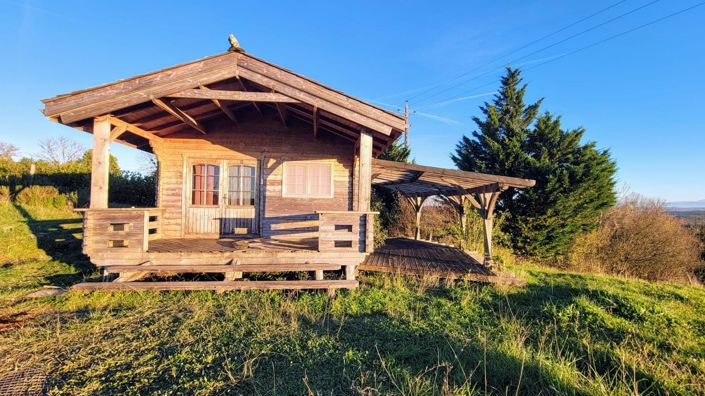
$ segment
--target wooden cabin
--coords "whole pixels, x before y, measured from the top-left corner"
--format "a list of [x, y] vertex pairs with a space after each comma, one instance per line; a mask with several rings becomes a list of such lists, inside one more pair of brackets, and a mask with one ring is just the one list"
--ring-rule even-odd
[[[83, 252], [108, 274], [119, 274], [115, 282], [84, 284], [78, 288], [240, 289], [253, 288], [319, 288], [330, 289], [356, 287], [355, 269], [374, 248], [373, 231], [375, 213], [370, 211], [371, 188], [373, 181], [397, 190], [417, 203], [431, 195], [445, 193], [495, 192], [511, 186], [528, 186], [524, 179], [488, 177], [478, 179], [468, 172], [442, 175], [425, 181], [422, 176], [435, 168], [420, 169], [373, 159], [404, 132], [408, 124], [403, 116], [376, 107], [238, 49], [181, 65], [44, 100], [44, 114], [50, 119], [94, 135], [89, 208], [85, 210]], [[112, 141], [155, 154], [158, 164], [157, 202], [154, 208], [109, 208], [108, 201], [109, 148]], [[192, 273], [225, 273], [225, 282], [134, 282], [152, 273]], [[314, 280], [282, 281], [243, 281], [250, 272], [311, 271]], [[345, 279], [326, 279], [323, 271], [340, 271]]]

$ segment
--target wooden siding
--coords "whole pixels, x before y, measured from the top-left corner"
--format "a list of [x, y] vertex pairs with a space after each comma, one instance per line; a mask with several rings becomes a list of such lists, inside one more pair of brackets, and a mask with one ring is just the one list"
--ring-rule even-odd
[[[264, 237], [303, 239], [317, 237], [317, 221], [316, 211], [329, 210], [347, 211], [353, 208], [353, 182], [352, 175], [354, 148], [349, 142], [330, 134], [320, 134], [315, 139], [310, 126], [302, 123], [288, 122], [286, 127], [279, 119], [265, 115], [250, 121], [240, 121], [237, 125], [229, 121], [214, 123], [208, 126], [209, 135], [195, 137], [181, 137], [176, 134], [164, 138], [155, 149], [159, 165], [159, 181], [158, 206], [164, 210], [161, 227], [163, 238], [188, 237], [186, 224], [188, 203], [184, 188], [189, 173], [188, 164], [194, 160], [233, 160], [256, 161], [259, 165], [259, 175], [260, 187], [257, 218], [261, 224], [260, 234]], [[317, 161], [333, 163], [333, 198], [282, 198], [282, 183], [283, 163], [287, 161]]]

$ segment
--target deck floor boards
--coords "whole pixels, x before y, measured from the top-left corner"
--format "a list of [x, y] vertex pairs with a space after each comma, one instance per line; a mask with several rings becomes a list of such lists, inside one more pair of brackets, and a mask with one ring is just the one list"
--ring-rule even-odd
[[428, 275], [449, 278], [475, 278], [479, 280], [484, 280], [495, 275], [490, 269], [481, 264], [479, 254], [475, 257], [471, 254], [457, 248], [424, 241], [419, 241], [406, 238], [391, 238], [386, 240], [384, 245], [376, 249], [373, 253], [369, 255], [359, 267], [360, 270], [418, 275]]

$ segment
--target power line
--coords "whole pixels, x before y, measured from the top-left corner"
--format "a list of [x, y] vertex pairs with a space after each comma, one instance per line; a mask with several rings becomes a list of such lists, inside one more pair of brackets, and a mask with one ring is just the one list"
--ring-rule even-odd
[[633, 32], [678, 15], [699, 7], [705, 5], [705, 1], [703, 1], [694, 5], [667, 15], [635, 27], [590, 44], [569, 52], [565, 53], [547, 61], [540, 63], [524, 70], [530, 70], [544, 65], [551, 62], [561, 59], [565, 57], [590, 48]]
[[[613, 35], [576, 49], [556, 56], [548, 60], [531, 67], [524, 69], [525, 71], [534, 69], [576, 53], [580, 52], [612, 40], [663, 21], [692, 10], [698, 7], [705, 5], [705, 1], [693, 5], [666, 15], [629, 29]], [[464, 95], [468, 95], [472, 93], [476, 90], [489, 84], [483, 84], [463, 93]], [[435, 107], [437, 105], [447, 102], [455, 97], [455, 96], [448, 98], [445, 100], [423, 108]]]
[[[552, 32], [512, 50], [489, 62], [493, 63], [541, 41], [554, 35], [564, 31], [576, 25], [592, 18], [625, 2], [627, 0], [621, 0], [610, 5], [576, 21], [575, 21]], [[437, 84], [434, 84], [425, 89], [421, 92], [410, 97], [409, 99], [417, 98], [441, 86], [458, 80], [481, 68], [482, 68], [482, 65], [472, 69], [453, 78]], [[386, 97], [392, 96], [391, 94]]]
[[468, 82], [473, 81], [483, 76], [508, 66], [512, 64], [525, 59], [531, 56], [544, 51], [547, 49], [552, 48], [558, 45], [608, 24], [639, 11], [660, 1], [661, 0], [652, 0], [652, 1], [619, 15], [586, 29], [572, 35], [568, 37], [558, 41], [515, 59], [512, 60], [499, 67], [490, 70], [480, 74], [462, 83], [448, 87], [429, 96], [417, 102], [417, 104], [420, 102], [427, 101], [432, 98], [436, 97], [442, 93]]

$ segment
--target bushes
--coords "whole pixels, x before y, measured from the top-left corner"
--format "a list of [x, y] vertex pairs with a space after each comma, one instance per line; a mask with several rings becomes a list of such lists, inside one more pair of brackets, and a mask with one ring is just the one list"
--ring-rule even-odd
[[595, 231], [579, 236], [574, 242], [568, 258], [567, 266], [577, 270], [605, 272], [621, 275], [643, 278], [649, 280], [663, 280], [684, 281], [689, 280], [699, 262], [700, 244], [696, 236], [684, 227], [680, 220], [666, 212], [660, 202], [633, 196], [608, 211], [602, 216], [599, 227]]
[[33, 206], [51, 207], [61, 209], [67, 207], [68, 203], [67, 197], [61, 194], [57, 188], [50, 186], [29, 186], [18, 190], [20, 191], [16, 193], [14, 201], [19, 204]]

